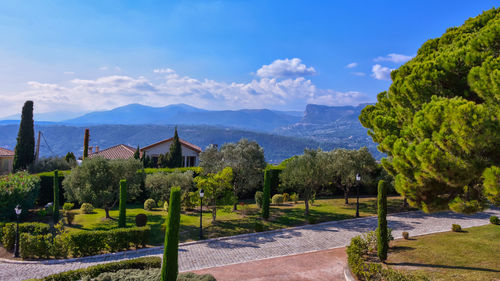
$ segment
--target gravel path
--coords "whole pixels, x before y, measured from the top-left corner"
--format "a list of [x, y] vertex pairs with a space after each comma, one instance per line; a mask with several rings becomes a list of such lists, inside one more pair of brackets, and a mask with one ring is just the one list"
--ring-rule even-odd
[[[377, 224], [377, 218], [373, 216], [363, 218], [329, 222], [279, 230], [185, 243], [179, 244], [179, 271], [188, 271], [277, 257], [343, 247], [349, 243], [351, 238], [361, 233], [374, 230]], [[0, 281], [7, 280], [12, 281], [43, 277], [54, 273], [91, 266], [96, 264], [153, 255], [162, 256], [163, 247], [155, 247], [146, 249], [74, 259], [30, 262], [26, 261], [0, 261]], [[500, 209], [496, 208], [472, 215], [464, 215], [447, 212], [428, 214], [420, 212], [409, 212], [396, 214], [388, 216], [389, 227], [393, 228], [393, 237], [401, 238], [401, 231], [408, 231], [412, 236], [449, 231], [453, 223], [460, 224], [463, 228], [488, 224], [490, 215], [500, 216]]]

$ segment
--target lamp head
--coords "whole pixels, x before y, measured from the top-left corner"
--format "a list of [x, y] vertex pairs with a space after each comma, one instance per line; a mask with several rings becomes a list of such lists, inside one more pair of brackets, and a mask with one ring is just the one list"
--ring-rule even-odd
[[356, 180], [359, 181], [361, 180], [361, 178], [360, 174], [356, 174]]
[[21, 207], [19, 206], [21, 205], [17, 205], [14, 210], [15, 210], [16, 215], [20, 215], [22, 211]]
[[204, 191], [205, 190], [201, 189], [199, 191], [200, 198], [203, 198], [204, 196]]

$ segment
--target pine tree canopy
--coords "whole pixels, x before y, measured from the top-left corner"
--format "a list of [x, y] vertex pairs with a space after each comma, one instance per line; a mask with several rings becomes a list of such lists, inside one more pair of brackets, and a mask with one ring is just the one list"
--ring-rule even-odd
[[26, 101], [23, 107], [22, 112], [20, 125], [17, 138], [17, 143], [15, 147], [15, 153], [13, 165], [14, 170], [26, 170], [30, 164], [34, 162], [35, 156], [34, 157], [35, 142], [34, 131], [33, 108], [33, 101]]
[[364, 108], [360, 116], [360, 121], [369, 131], [369, 135], [379, 144], [378, 149], [389, 156], [382, 160], [383, 167], [396, 178], [395, 183], [397, 191], [408, 199], [409, 203], [427, 212], [450, 209], [456, 212], [470, 213], [482, 210], [490, 203], [500, 204], [500, 196], [500, 109], [500, 9], [496, 8], [485, 12], [477, 17], [468, 19], [462, 26], [450, 28], [439, 38], [429, 40], [423, 44], [414, 58], [391, 73], [392, 83], [389, 90], [378, 94], [376, 105], [369, 105]]

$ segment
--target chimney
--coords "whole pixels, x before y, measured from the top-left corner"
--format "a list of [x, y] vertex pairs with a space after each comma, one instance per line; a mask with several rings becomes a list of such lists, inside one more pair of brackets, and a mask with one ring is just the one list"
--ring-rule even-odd
[[88, 151], [89, 156], [91, 154], [93, 154], [93, 146], [89, 146]]
[[95, 152], [93, 153], [98, 153], [99, 151], [99, 146], [96, 145], [95, 148]]

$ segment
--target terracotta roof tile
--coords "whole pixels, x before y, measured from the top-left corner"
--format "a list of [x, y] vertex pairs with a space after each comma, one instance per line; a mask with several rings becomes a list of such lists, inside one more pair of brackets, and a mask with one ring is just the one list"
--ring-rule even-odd
[[14, 156], [14, 151], [13, 151], [3, 148], [0, 147], [0, 156]]
[[114, 146], [100, 151], [95, 153], [95, 152], [89, 155], [88, 158], [101, 157], [112, 160], [113, 159], [127, 159], [132, 158], [135, 152], [134, 148], [123, 144], [119, 144], [119, 145]]

